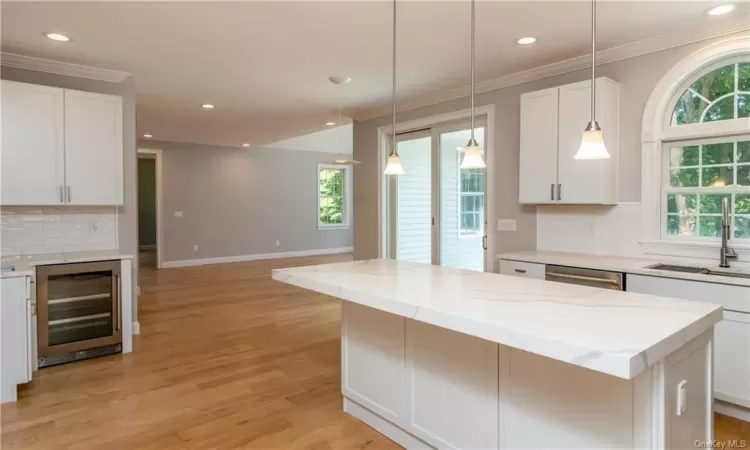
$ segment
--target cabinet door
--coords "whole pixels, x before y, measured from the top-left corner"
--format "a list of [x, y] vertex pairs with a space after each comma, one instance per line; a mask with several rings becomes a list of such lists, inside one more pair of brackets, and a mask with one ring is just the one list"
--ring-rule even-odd
[[500, 260], [500, 274], [510, 275], [527, 278], [531, 278], [544, 280], [546, 277], [546, 266], [542, 264], [524, 262], [508, 260]]
[[2, 80], [2, 146], [1, 165], [2, 185], [0, 203], [4, 205], [54, 205], [63, 203], [62, 193], [64, 172], [63, 153], [63, 89]]
[[715, 398], [745, 407], [750, 409], [750, 314], [725, 311], [723, 320], [715, 326]]
[[519, 189], [519, 202], [536, 204], [549, 203], [555, 203], [555, 191], [557, 182], [558, 134], [558, 88], [554, 88], [521, 95]]
[[30, 330], [28, 329], [27, 284], [27, 277], [0, 278], [0, 292], [2, 300], [0, 304], [0, 343], [2, 352], [0, 354], [0, 383], [2, 383], [1, 396], [0, 402], [15, 401], [16, 395], [15, 386], [29, 381], [29, 363], [28, 342]]
[[612, 104], [619, 102], [618, 97], [613, 94], [619, 90], [614, 82], [604, 79], [597, 79], [597, 89], [596, 96], [597, 120], [602, 128], [606, 147], [610, 153], [610, 159], [594, 160], [578, 160], [574, 158], [580, 146], [583, 131], [590, 120], [591, 112], [590, 81], [568, 85], [560, 87], [559, 102], [558, 182], [559, 186], [558, 199], [560, 203], [579, 204], [613, 204], [617, 202], [617, 140], [618, 132], [617, 121], [611, 117], [616, 114], [618, 106]]
[[119, 205], [123, 204], [122, 107], [121, 97], [77, 91], [65, 90], [65, 149], [66, 199], [68, 204], [81, 205]]
[[655, 295], [720, 304], [724, 307], [724, 319], [714, 327], [714, 394], [717, 399], [750, 408], [750, 313], [736, 311], [745, 311], [749, 302], [746, 287], [660, 278], [627, 274], [627, 291]]

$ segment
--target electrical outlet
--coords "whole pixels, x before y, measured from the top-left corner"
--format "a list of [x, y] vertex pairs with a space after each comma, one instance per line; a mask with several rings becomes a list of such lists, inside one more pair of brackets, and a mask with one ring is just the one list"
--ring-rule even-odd
[[510, 219], [499, 219], [498, 222], [498, 231], [511, 231], [515, 232], [516, 230], [516, 220]]
[[182, 218], [183, 216], [183, 212], [181, 211], [175, 211], [174, 213], [174, 217], [177, 218]]
[[198, 246], [199, 245], [195, 244], [193, 246], [193, 252], [198, 252]]
[[278, 240], [276, 240], [276, 246], [280, 246], [280, 241]]

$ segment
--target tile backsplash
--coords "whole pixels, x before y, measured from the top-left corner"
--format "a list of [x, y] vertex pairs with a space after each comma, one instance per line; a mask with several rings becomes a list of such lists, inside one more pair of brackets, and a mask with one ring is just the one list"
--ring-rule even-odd
[[80, 251], [113, 250], [118, 248], [117, 222], [118, 212], [117, 207], [27, 207], [5, 206], [0, 209], [0, 253], [3, 257], [8, 256]]

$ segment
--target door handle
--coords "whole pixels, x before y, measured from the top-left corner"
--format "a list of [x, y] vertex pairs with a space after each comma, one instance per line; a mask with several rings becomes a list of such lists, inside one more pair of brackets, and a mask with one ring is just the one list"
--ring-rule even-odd
[[486, 235], [485, 234], [482, 238], [482, 246], [484, 250], [487, 250], [488, 248], [487, 244], [488, 242], [488, 236]]
[[561, 192], [561, 184], [558, 184], [557, 193], [557, 197], [558, 201], [562, 201]]
[[552, 198], [549, 198], [553, 201], [555, 200], [555, 183], [551, 184], [550, 197]]
[[67, 202], [70, 203], [71, 201], [71, 187], [69, 186], [67, 186]]

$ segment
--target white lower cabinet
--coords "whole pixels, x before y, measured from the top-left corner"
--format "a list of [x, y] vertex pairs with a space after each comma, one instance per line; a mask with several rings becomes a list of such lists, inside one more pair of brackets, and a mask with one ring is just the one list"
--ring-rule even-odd
[[33, 356], [32, 349], [33, 313], [32, 306], [31, 277], [9, 277], [0, 279], [0, 403], [17, 401], [17, 385], [31, 381]]
[[406, 406], [408, 431], [436, 448], [445, 449], [498, 449], [498, 344], [412, 320], [406, 320]]
[[714, 394], [716, 399], [744, 407], [750, 409], [750, 294], [747, 287], [662, 278], [627, 274], [627, 291], [662, 296], [714, 303], [724, 306], [724, 319], [715, 326], [714, 347]]

